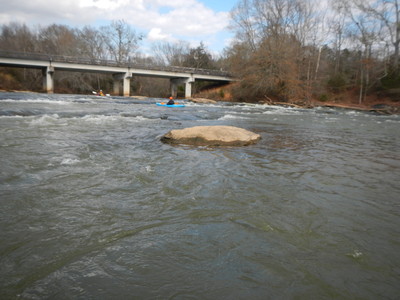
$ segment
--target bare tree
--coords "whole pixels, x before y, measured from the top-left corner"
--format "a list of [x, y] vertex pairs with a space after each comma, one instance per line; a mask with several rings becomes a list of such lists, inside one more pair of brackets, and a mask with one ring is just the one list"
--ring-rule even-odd
[[113, 21], [109, 26], [105, 26], [101, 27], [102, 39], [105, 44], [110, 58], [115, 60], [118, 62], [125, 62], [129, 60], [130, 56], [133, 56], [138, 47], [139, 42], [144, 38], [141, 34], [137, 34], [124, 20], [119, 20], [117, 21]]
[[346, 22], [345, 6], [342, 1], [331, 0], [331, 5], [333, 13], [329, 21], [330, 28], [333, 35], [333, 46], [335, 53], [335, 59], [334, 76], [341, 72], [341, 53], [344, 41], [345, 22]]
[[[233, 20], [233, 28], [237, 30], [236, 35], [241, 43], [250, 45], [241, 47], [235, 46], [236, 50], [240, 50], [239, 54], [247, 61], [240, 72], [246, 82], [247, 89], [256, 97], [260, 98], [272, 95], [282, 100], [306, 98], [311, 86], [311, 68], [316, 62], [318, 56], [314, 54], [314, 49], [306, 46], [316, 42], [317, 31], [319, 30], [318, 23], [315, 17], [315, 10], [310, 1], [292, 0], [241, 0], [231, 13]], [[246, 54], [245, 49], [251, 50]]]
[[379, 20], [365, 8], [365, 4], [359, 0], [354, 0], [350, 1], [346, 0], [338, 0], [339, 5], [335, 6], [340, 9], [339, 13], [344, 13], [347, 18], [346, 31], [347, 36], [349, 39], [352, 47], [360, 49], [359, 80], [359, 103], [361, 104], [365, 99], [372, 80], [371, 79], [371, 72], [374, 60], [373, 59], [372, 50], [377, 43], [379, 43], [382, 32], [382, 22]]
[[202, 41], [199, 46], [195, 48], [191, 48], [189, 49], [189, 53], [186, 54], [184, 58], [183, 66], [188, 67], [194, 68], [213, 69], [215, 68], [215, 65], [212, 56], [203, 43]]
[[381, 38], [383, 41], [388, 42], [392, 45], [394, 49], [393, 60], [393, 66], [396, 72], [399, 72], [400, 50], [400, 0], [381, 0], [371, 1], [353, 0], [357, 8], [365, 14], [367, 14], [370, 18], [374, 18], [381, 23], [381, 27], [383, 28]]
[[9, 23], [11, 24], [1, 26], [0, 44], [2, 50], [18, 51], [25, 52], [34, 52], [37, 47], [37, 37], [36, 33], [31, 31], [25, 24], [13, 23]]
[[188, 42], [180, 41], [175, 43], [163, 42], [154, 43], [152, 46], [152, 51], [157, 64], [161, 65], [178, 66], [183, 66], [185, 57], [188, 55], [190, 48]]
[[95, 28], [90, 27], [86, 26], [79, 31], [79, 42], [77, 46], [79, 50], [79, 56], [83, 57], [87, 57], [95, 59], [106, 59], [106, 54], [107, 52], [104, 46], [103, 42], [103, 38], [101, 32]]
[[230, 28], [236, 32], [236, 38], [243, 43], [247, 43], [252, 51], [256, 50], [259, 39], [258, 37], [257, 39], [256, 23], [254, 19], [254, 6], [252, 0], [242, 0], [235, 6], [231, 12], [231, 18], [232, 22]]
[[66, 55], [73, 56], [77, 54], [76, 48], [77, 40], [76, 30], [64, 25], [51, 24], [53, 25], [45, 27], [40, 28], [38, 35], [39, 51], [47, 54]]

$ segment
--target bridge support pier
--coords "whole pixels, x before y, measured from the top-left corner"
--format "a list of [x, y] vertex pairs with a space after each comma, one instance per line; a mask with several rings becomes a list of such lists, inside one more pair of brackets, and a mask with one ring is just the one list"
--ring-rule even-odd
[[43, 81], [43, 90], [48, 93], [54, 93], [54, 67], [50, 66], [49, 66], [42, 69]]
[[126, 73], [118, 73], [113, 75], [113, 80], [114, 78], [113, 85], [113, 90], [114, 94], [119, 95], [120, 95], [121, 82], [122, 80], [122, 95], [127, 97], [130, 96], [130, 80], [132, 77], [132, 73], [128, 72]]
[[170, 82], [170, 93], [173, 98], [176, 98], [177, 96], [177, 92], [178, 84], [177, 79], [171, 79]]
[[194, 83], [194, 79], [192, 82], [190, 79], [187, 79], [185, 82], [185, 98], [191, 98], [192, 94], [192, 83]]
[[171, 94], [171, 96], [175, 98], [177, 97], [178, 86], [184, 84], [185, 86], [185, 96], [186, 98], [190, 98], [192, 94], [192, 84], [194, 81], [194, 79], [192, 78], [174, 78], [170, 80], [171, 90], [170, 88]]

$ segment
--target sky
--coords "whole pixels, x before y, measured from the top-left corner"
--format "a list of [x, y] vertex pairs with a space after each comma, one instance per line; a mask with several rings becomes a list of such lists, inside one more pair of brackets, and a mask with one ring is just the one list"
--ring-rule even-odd
[[57, 0], [0, 0], [0, 24], [7, 24], [11, 22], [17, 22], [24, 23], [29, 26], [40, 25], [44, 26], [55, 23], [81, 28], [86, 25], [97, 27], [110, 24], [112, 20], [123, 20], [132, 26], [137, 33], [143, 34], [145, 38], [140, 45], [140, 52], [150, 51], [150, 43], [162, 41], [173, 42], [181, 40], [188, 42], [194, 47], [203, 42], [209, 51], [215, 54], [220, 53], [229, 43], [233, 35], [228, 29], [229, 21], [229, 13], [238, 0]]

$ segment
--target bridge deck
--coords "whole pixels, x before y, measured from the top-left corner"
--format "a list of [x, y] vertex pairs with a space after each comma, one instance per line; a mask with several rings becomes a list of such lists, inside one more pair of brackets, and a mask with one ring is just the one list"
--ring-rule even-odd
[[141, 64], [133, 62], [119, 62], [111, 60], [92, 58], [81, 58], [68, 56], [54, 55], [39, 53], [12, 52], [8, 51], [0, 51], [0, 58], [8, 58], [22, 60], [65, 63], [68, 64], [80, 64], [90, 66], [115, 67], [120, 68], [127, 68], [147, 70], [157, 71], [187, 73], [190, 74], [206, 75], [233, 78], [227, 71], [208, 69], [171, 66], [164, 66], [148, 64]]
[[130, 80], [133, 75], [169, 78], [171, 82], [171, 94], [176, 95], [178, 84], [185, 84], [185, 97], [191, 97], [191, 84], [197, 80], [221, 81], [226, 82], [234, 81], [233, 77], [227, 72], [223, 71], [204, 69], [180, 67], [168, 66], [158, 66], [147, 64], [140, 64], [132, 62], [120, 62], [90, 58], [79, 58], [67, 56], [53, 55], [38, 53], [25, 53], [0, 51], [0, 66], [31, 68], [38, 68], [43, 70], [43, 89], [50, 93], [54, 92], [54, 80], [53, 75], [56, 70], [82, 72], [109, 73], [113, 74], [114, 80], [114, 93], [117, 94], [120, 89], [122, 80], [122, 94], [129, 97], [130, 91]]

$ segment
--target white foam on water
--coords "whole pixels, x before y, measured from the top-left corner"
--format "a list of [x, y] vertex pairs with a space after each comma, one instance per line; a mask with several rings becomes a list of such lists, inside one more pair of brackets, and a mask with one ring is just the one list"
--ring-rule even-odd
[[19, 118], [23, 119], [22, 118], [30, 117], [32, 116], [27, 116], [15, 115], [11, 115], [7, 116], [9, 115], [3, 115], [5, 116], [0, 116], [0, 119], [10, 119]]
[[0, 100], [0, 103], [4, 102], [5, 103], [30, 103], [45, 104], [49, 104], [68, 105], [72, 103], [70, 101], [60, 100], [38, 99], [27, 99], [21, 100], [7, 99], [3, 99], [5, 100]]
[[190, 102], [186, 102], [177, 100], [178, 103], [180, 104], [184, 104], [188, 106], [209, 106], [214, 104], [208, 103], [199, 103], [188, 101]]
[[227, 120], [242, 119], [248, 119], [248, 117], [241, 116], [239, 115], [228, 114], [223, 116], [217, 119], [220, 120]]
[[94, 124], [100, 124], [118, 122], [136, 122], [134, 123], [149, 121], [153, 121], [154, 119], [147, 118], [143, 116], [127, 117], [122, 114], [114, 115], [95, 115], [89, 114], [91, 115], [86, 115], [82, 117], [77, 117], [71, 118], [77, 120], [82, 120], [82, 121]]
[[80, 162], [80, 160], [75, 158], [64, 158], [61, 162], [60, 164], [63, 165], [72, 165], [76, 164]]
[[364, 255], [361, 251], [357, 250], [355, 250], [351, 253], [349, 253], [346, 255], [356, 259], [360, 258]]
[[339, 118], [333, 117], [327, 117], [329, 116], [325, 117], [325, 121], [329, 123], [330, 122], [336, 122], [340, 119]]
[[292, 108], [288, 108], [278, 107], [271, 110], [267, 110], [262, 114], [273, 115], [299, 115], [305, 113], [303, 112]]
[[141, 116], [135, 116], [137, 117], [129, 118], [127, 119], [135, 121], [139, 122], [153, 120], [153, 119], [148, 118]]
[[109, 115], [86, 115], [82, 117], [73, 118], [75, 119], [79, 119], [92, 123], [100, 124], [101, 123], [109, 121], [115, 121], [119, 118], [117, 116]]
[[356, 115], [361, 115], [364, 113], [359, 111], [353, 110], [348, 110], [347, 112], [346, 110], [344, 114], [349, 115], [355, 116]]
[[397, 120], [389, 119], [384, 121], [387, 123], [400, 123], [400, 119]]
[[271, 106], [267, 106], [263, 104], [254, 104], [248, 103], [250, 104], [245, 104], [245, 106], [243, 106], [247, 109], [258, 108], [264, 108], [269, 107]]
[[46, 114], [39, 117], [40, 118], [34, 117], [30, 124], [34, 126], [37, 126], [53, 124], [58, 120], [61, 118], [58, 116], [60, 115], [56, 114], [49, 115]]
[[257, 114], [261, 114], [264, 112], [254, 111], [247, 110], [246, 112], [233, 112], [234, 114], [247, 115], [251, 115], [253, 116]]

